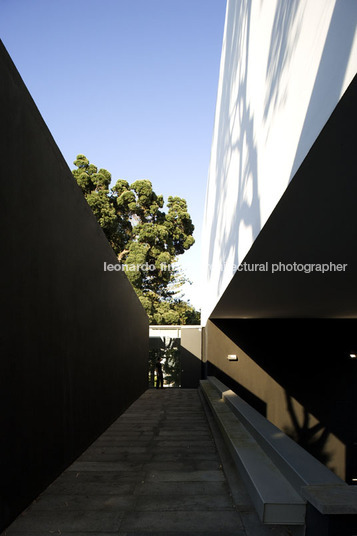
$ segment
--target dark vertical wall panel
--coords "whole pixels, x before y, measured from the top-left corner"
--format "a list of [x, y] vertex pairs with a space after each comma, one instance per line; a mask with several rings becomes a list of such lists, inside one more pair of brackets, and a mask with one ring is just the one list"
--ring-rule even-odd
[[[357, 359], [350, 359], [350, 353], [355, 352], [357, 321], [353, 319], [235, 319], [209, 321], [205, 329], [205, 357], [208, 363], [208, 374], [216, 376], [319, 460], [351, 485], [356, 477], [353, 447], [357, 441], [357, 396], [356, 391], [357, 369]], [[237, 354], [238, 361], [230, 362], [227, 358], [227, 354]]]
[[0, 203], [1, 255], [1, 292], [2, 320], [0, 326], [1, 355], [0, 386], [1, 435], [0, 444], [1, 479], [0, 500], [0, 530], [5, 526], [147, 388], [148, 319], [124, 273], [103, 271], [104, 262], [115, 262], [116, 258], [74, 180], [71, 173], [6, 51], [0, 42], [0, 115], [1, 180]]
[[181, 326], [181, 365], [182, 369], [181, 374], [181, 386], [184, 388], [199, 388], [199, 382], [202, 376], [202, 327], [185, 326]]

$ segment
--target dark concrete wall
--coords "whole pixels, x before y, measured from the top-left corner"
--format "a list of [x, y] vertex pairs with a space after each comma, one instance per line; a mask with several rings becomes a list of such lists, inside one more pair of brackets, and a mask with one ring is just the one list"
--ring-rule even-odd
[[184, 388], [197, 388], [199, 385], [199, 381], [202, 376], [202, 328], [200, 327], [181, 326], [181, 386]]
[[124, 273], [103, 271], [103, 262], [115, 262], [116, 258], [73, 178], [71, 173], [6, 51], [0, 42], [0, 96], [1, 198], [0, 217], [1, 239], [1, 294], [2, 316], [0, 331], [1, 348], [0, 395], [1, 427], [0, 457], [1, 469], [0, 530], [8, 525], [18, 513], [68, 465], [147, 388], [148, 319]]
[[[357, 319], [236, 319], [209, 321], [205, 329], [204, 343], [208, 374], [216, 376], [319, 460], [350, 484], [357, 475], [356, 455], [357, 433], [357, 396], [355, 387], [357, 379], [357, 359], [349, 359], [350, 352], [355, 351]], [[238, 354], [238, 361], [228, 362], [227, 354]]]

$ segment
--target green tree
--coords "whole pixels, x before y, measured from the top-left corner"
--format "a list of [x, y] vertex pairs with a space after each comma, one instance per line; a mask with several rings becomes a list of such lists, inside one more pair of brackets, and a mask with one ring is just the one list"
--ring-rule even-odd
[[167, 204], [167, 209], [165, 213], [163, 196], [155, 193], [149, 180], [138, 180], [130, 184], [121, 178], [110, 188], [112, 176], [106, 169], [99, 169], [88, 160], [84, 155], [79, 154], [73, 164], [78, 168], [72, 172], [87, 201], [115, 252], [149, 317], [151, 324], [196, 324], [200, 322], [199, 314], [191, 305], [177, 296], [179, 288], [186, 280], [175, 266], [176, 259], [194, 244], [193, 232], [194, 228], [185, 199], [169, 196]]

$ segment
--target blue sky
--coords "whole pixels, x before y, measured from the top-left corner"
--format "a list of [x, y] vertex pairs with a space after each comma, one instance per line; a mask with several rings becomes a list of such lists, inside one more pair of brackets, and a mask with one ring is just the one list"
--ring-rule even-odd
[[180, 263], [193, 285], [187, 288], [186, 296], [196, 307], [200, 306], [199, 294], [201, 234], [206, 184], [213, 127], [225, 14], [226, 0], [0, 0], [0, 36], [70, 168], [77, 154], [82, 153], [93, 163], [110, 171], [114, 180], [122, 178], [132, 182], [138, 179], [150, 179], [157, 194], [182, 196], [186, 199], [195, 227], [196, 245], [180, 259]]

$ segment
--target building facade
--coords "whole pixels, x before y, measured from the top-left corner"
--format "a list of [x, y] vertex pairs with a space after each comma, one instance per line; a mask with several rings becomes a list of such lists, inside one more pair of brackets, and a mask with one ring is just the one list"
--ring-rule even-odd
[[[353, 357], [356, 351], [357, 275], [355, 200], [357, 196], [354, 153], [357, 92], [357, 4], [352, 0], [301, 0], [272, 2], [228, 0], [227, 6], [204, 220], [202, 266], [204, 280], [202, 322], [204, 326], [204, 355], [209, 373], [216, 375], [346, 481], [352, 484], [357, 477], [356, 455], [357, 433], [356, 394], [357, 360]], [[228, 361], [228, 354], [237, 354], [238, 361]]]

